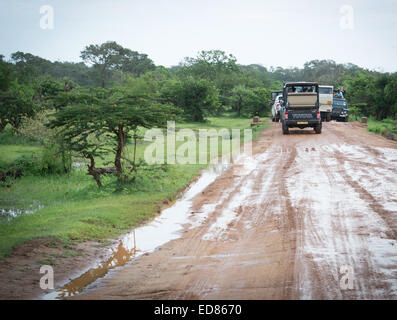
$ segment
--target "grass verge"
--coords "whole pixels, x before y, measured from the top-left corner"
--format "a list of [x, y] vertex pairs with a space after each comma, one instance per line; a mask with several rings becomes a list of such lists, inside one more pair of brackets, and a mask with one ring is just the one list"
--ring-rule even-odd
[[397, 134], [397, 121], [392, 119], [385, 119], [380, 121], [370, 117], [368, 120], [368, 130], [377, 134], [382, 135], [382, 134], [385, 130], [391, 133]]
[[[28, 176], [16, 181], [12, 188], [0, 188], [0, 208], [14, 212], [21, 210], [38, 210], [31, 214], [22, 214], [9, 220], [0, 220], [0, 257], [6, 256], [12, 248], [32, 239], [41, 238], [56, 238], [67, 243], [71, 241], [102, 240], [117, 236], [153, 218], [160, 209], [165, 200], [169, 202], [174, 200], [179, 191], [192, 181], [206, 165], [176, 165], [159, 167], [147, 172], [142, 172], [133, 185], [118, 185], [114, 177], [103, 177], [104, 188], [98, 189], [91, 176], [87, 176], [85, 166], [75, 168], [69, 175]], [[216, 118], [211, 118], [205, 123], [195, 123], [181, 124], [177, 128], [203, 129], [208, 128], [245, 129], [250, 128], [251, 119], [244, 119], [225, 116]], [[39, 152], [38, 147], [26, 145], [8, 145], [0, 145], [1, 162], [9, 163], [16, 159], [19, 155]], [[255, 140], [260, 132], [270, 123], [266, 121], [254, 129], [253, 136]], [[138, 157], [143, 157], [145, 144], [138, 146]], [[4, 152], [8, 152], [7, 157], [3, 156]]]

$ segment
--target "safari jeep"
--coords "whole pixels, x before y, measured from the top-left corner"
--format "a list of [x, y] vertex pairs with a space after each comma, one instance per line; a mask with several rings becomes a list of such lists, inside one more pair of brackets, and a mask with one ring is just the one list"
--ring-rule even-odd
[[349, 120], [349, 111], [347, 101], [343, 98], [335, 98], [337, 97], [333, 98], [333, 102], [332, 119], [337, 121], [341, 121], [348, 122]]
[[273, 91], [272, 90], [271, 95], [269, 102], [270, 108], [272, 108], [272, 107], [275, 102], [276, 98], [280, 95], [282, 95], [283, 91]]
[[332, 116], [333, 98], [333, 93], [334, 87], [332, 86], [321, 86], [320, 84], [319, 89], [319, 95], [320, 107], [319, 107], [321, 118], [323, 121], [327, 121], [327, 122], [331, 121]]
[[310, 82], [286, 82], [284, 85], [281, 116], [282, 128], [283, 134], [289, 134], [289, 128], [298, 128], [303, 129], [307, 127], [312, 127], [318, 135], [320, 134], [322, 129], [322, 125], [319, 107], [319, 87], [318, 83]]

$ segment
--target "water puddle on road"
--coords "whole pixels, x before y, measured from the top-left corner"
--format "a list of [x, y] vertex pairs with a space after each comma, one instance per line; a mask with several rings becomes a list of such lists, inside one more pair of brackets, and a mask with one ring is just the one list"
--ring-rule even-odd
[[121, 238], [117, 247], [112, 248], [110, 257], [78, 277], [52, 292], [45, 295], [41, 298], [47, 300], [60, 299], [73, 296], [83, 292], [86, 288], [97, 280], [103, 278], [111, 270], [118, 267], [122, 267], [132, 260], [146, 253], [152, 252], [157, 248], [172, 240], [179, 238], [182, 234], [183, 225], [189, 222], [189, 216], [192, 199], [201, 192], [215, 180], [219, 176], [228, 169], [230, 165], [221, 163], [212, 166], [203, 172], [199, 178], [189, 187], [182, 197], [169, 207], [163, 210], [161, 214], [148, 224], [135, 229]]

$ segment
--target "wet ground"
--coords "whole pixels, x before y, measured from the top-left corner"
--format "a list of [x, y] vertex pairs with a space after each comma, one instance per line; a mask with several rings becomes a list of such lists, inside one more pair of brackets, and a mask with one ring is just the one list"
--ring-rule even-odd
[[[187, 189], [183, 197], [166, 209], [151, 223], [135, 230], [120, 239], [109, 249], [96, 249], [91, 258], [81, 257], [79, 263], [72, 263], [63, 272], [71, 277], [58, 284], [57, 290], [46, 294], [36, 294], [35, 298], [112, 299], [397, 299], [397, 143], [369, 133], [358, 123], [324, 123], [322, 135], [317, 135], [311, 130], [292, 130], [290, 135], [282, 136], [280, 124], [275, 123], [263, 132], [254, 146], [252, 157], [241, 156], [235, 164], [213, 167]], [[20, 267], [26, 266], [18, 255], [9, 259], [6, 276], [16, 284], [3, 281], [8, 291], [15, 289], [14, 296], [31, 297], [26, 280], [26, 294], [14, 287], [25, 283], [15, 280], [14, 263], [18, 262]], [[342, 283], [347, 271], [352, 288], [346, 290]], [[29, 256], [35, 248], [22, 249], [20, 257]]]
[[35, 201], [29, 204], [26, 204], [22, 202], [14, 201], [9, 201], [1, 199], [0, 200], [0, 224], [4, 221], [8, 221], [18, 216], [25, 214], [30, 214], [34, 213], [39, 210], [41, 210], [44, 206]]
[[[180, 211], [186, 217], [179, 237], [163, 245], [151, 254], [144, 255], [96, 282], [74, 298], [81, 299], [397, 299], [397, 144], [365, 131], [359, 124], [339, 123], [324, 123], [323, 134], [317, 136], [312, 130], [292, 131], [287, 137], [281, 134], [280, 124], [275, 124], [263, 133], [254, 147], [253, 158], [246, 157], [226, 170], [206, 188], [191, 199], [189, 205], [180, 207]], [[349, 290], [340, 282], [347, 276], [352, 285]]]
[[100, 280], [114, 269], [123, 266], [142, 255], [150, 253], [164, 244], [172, 240], [180, 237], [183, 230], [183, 225], [189, 222], [189, 215], [186, 214], [192, 206], [192, 200], [219, 177], [222, 173], [230, 167], [230, 164], [224, 163], [210, 165], [210, 168], [204, 171], [198, 179], [192, 183], [178, 200], [162, 210], [161, 214], [148, 224], [133, 230], [119, 239], [116, 245], [110, 248], [106, 260], [94, 266], [81, 275], [68, 282], [64, 285], [59, 287], [55, 290], [41, 297], [43, 299], [57, 299], [71, 297], [89, 289], [91, 284], [96, 285], [95, 281]]

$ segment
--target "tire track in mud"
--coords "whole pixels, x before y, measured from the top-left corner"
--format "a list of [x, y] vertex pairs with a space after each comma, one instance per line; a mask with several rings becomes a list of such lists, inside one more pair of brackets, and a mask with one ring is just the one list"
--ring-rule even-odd
[[[379, 261], [374, 262], [368, 245], [365, 241], [369, 235], [362, 235], [353, 228], [358, 226], [366, 231], [366, 213], [358, 214], [354, 212], [354, 206], [345, 208], [338, 202], [330, 202], [326, 205], [328, 212], [320, 212], [320, 216], [318, 210], [313, 210], [311, 203], [315, 203], [317, 199], [310, 198], [305, 212], [303, 237], [306, 241], [302, 244], [304, 257], [297, 256], [297, 261], [304, 261], [301, 265], [300, 275], [305, 278], [305, 283], [310, 284], [302, 298], [331, 299], [361, 299], [394, 297], [392, 286], [397, 277], [388, 276], [384, 269], [378, 270]], [[346, 176], [340, 174], [340, 164], [337, 160], [335, 150], [326, 149], [312, 155], [312, 164], [316, 169], [312, 176], [323, 177], [323, 187], [331, 185], [332, 189], [324, 189], [322, 193], [331, 195], [335, 193], [337, 199], [342, 199], [356, 190], [346, 182]], [[352, 265], [357, 272], [358, 277], [354, 291], [340, 291], [338, 280], [339, 276], [339, 267], [343, 265]], [[326, 259], [322, 258], [322, 250], [318, 251], [322, 246], [325, 250], [327, 246], [332, 250], [327, 254]], [[319, 227], [318, 223], [327, 221], [326, 217], [321, 215], [330, 215], [329, 226]], [[304, 172], [305, 168], [298, 168], [298, 179], [300, 170]], [[331, 237], [329, 244], [324, 236]], [[339, 143], [338, 139], [333, 139], [333, 143]], [[298, 159], [298, 163], [303, 163], [302, 159]], [[319, 202], [328, 203], [326, 199]], [[316, 224], [312, 217], [316, 217]], [[303, 199], [306, 196], [297, 196]], [[337, 165], [332, 165], [333, 160]], [[305, 267], [309, 272], [304, 272]], [[330, 254], [333, 249], [334, 253]]]
[[[396, 236], [392, 220], [395, 213], [384, 209], [382, 204], [366, 189], [353, 179], [345, 167], [345, 163], [351, 162], [357, 165], [356, 160], [348, 158], [336, 149], [334, 156], [339, 165], [339, 173], [342, 178], [353, 191], [368, 207], [359, 218], [360, 221], [355, 224], [360, 228], [356, 235], [359, 239], [356, 244], [360, 243], [362, 247], [358, 247], [359, 253], [353, 254], [353, 257], [360, 257], [359, 261], [353, 261], [352, 266], [354, 266], [356, 277], [360, 276], [357, 289], [364, 293], [362, 299], [383, 299], [388, 296], [380, 293], [378, 289], [384, 292], [390, 292], [390, 295], [396, 297], [396, 292], [393, 293], [392, 285], [388, 282], [391, 280], [397, 281], [397, 274], [389, 278], [383, 270], [379, 270], [379, 261], [374, 261], [374, 250], [371, 246], [371, 239], [369, 239], [371, 232], [368, 228], [366, 220], [368, 215], [374, 214], [376, 218], [380, 218], [388, 229], [381, 231], [386, 234], [379, 236], [384, 240], [381, 242], [387, 242], [387, 239], [396, 240]], [[394, 250], [394, 257], [397, 257], [397, 250]], [[377, 223], [376, 227], [381, 228], [381, 224]], [[373, 148], [365, 148], [368, 151]], [[376, 151], [375, 156], [380, 155]], [[396, 263], [393, 268], [397, 268]], [[384, 269], [384, 265], [380, 267]]]
[[[338, 127], [330, 126], [328, 129], [331, 133], [335, 135], [336, 139], [342, 140], [345, 144], [353, 146], [358, 146], [362, 148], [369, 154], [374, 155], [373, 159], [376, 163], [370, 163], [362, 161], [355, 159], [355, 162], [360, 165], [365, 166], [380, 168], [387, 167], [389, 163], [388, 162], [383, 153], [378, 150], [374, 147], [362, 140], [357, 137], [351, 135], [349, 136], [346, 134], [349, 132], [340, 132]], [[397, 146], [384, 138], [375, 135], [375, 138], [379, 139], [383, 139], [391, 146], [395, 148]], [[397, 168], [393, 167], [388, 167], [388, 169], [397, 174]], [[371, 133], [366, 132], [366, 138], [372, 138], [367, 136]]]
[[[361, 153], [362, 157], [374, 162], [374, 163], [351, 157], [348, 157], [339, 150], [335, 149], [336, 159], [343, 170], [343, 175], [347, 183], [360, 194], [360, 198], [368, 203], [373, 211], [379, 214], [384, 219], [386, 224], [390, 227], [389, 235], [396, 241], [397, 229], [397, 219], [395, 211], [385, 209], [380, 200], [371, 194], [371, 192], [361, 185], [358, 181], [354, 180], [345, 167], [345, 164], [352, 164], [351, 167], [358, 171], [362, 168], [371, 168], [374, 170], [375, 176], [382, 176], [384, 181], [388, 181], [394, 188], [397, 184], [397, 167], [387, 160], [382, 152], [368, 144], [367, 141], [363, 141], [355, 137], [351, 137], [346, 134], [341, 132], [334, 127], [330, 127], [330, 131], [343, 141], [347, 145]], [[367, 175], [366, 180], [373, 181], [374, 176], [368, 172]], [[376, 138], [382, 139], [396, 149], [396, 144], [393, 144], [383, 138], [376, 136]], [[366, 155], [358, 149], [361, 148], [368, 153]], [[380, 172], [381, 170], [385, 171], [389, 171], [388, 173]], [[397, 193], [396, 191], [395, 201], [397, 201]]]
[[349, 175], [344, 166], [346, 162], [351, 161], [344, 156], [340, 151], [336, 150], [335, 153], [336, 158], [341, 166], [340, 170], [346, 182], [357, 192], [361, 199], [365, 201], [369, 205], [371, 209], [381, 217], [390, 228], [391, 229], [387, 232], [387, 236], [395, 240], [396, 240], [396, 230], [395, 221], [393, 221], [394, 212], [384, 209], [383, 205], [368, 191], [363, 187]]
[[[342, 291], [338, 285], [334, 285], [332, 289], [327, 292], [332, 293], [334, 291], [334, 297], [328, 295], [327, 299], [333, 299], [337, 298], [350, 299], [356, 298], [365, 299], [370, 299], [374, 296], [366, 294], [373, 291], [367, 288], [369, 284], [364, 284], [362, 279], [366, 278], [362, 276], [358, 279], [357, 278], [359, 267], [358, 265], [359, 261], [355, 261], [356, 257], [360, 257], [364, 264], [360, 270], [360, 274], [370, 275], [374, 272], [372, 265], [369, 263], [370, 259], [368, 250], [363, 250], [363, 248], [356, 248], [361, 241], [351, 238], [355, 236], [352, 229], [347, 222], [347, 215], [351, 215], [352, 213], [344, 211], [343, 204], [338, 203], [332, 207], [332, 212], [339, 213], [336, 220], [335, 218], [332, 222], [333, 238], [333, 246], [339, 249], [339, 254], [335, 257], [336, 259], [333, 264], [337, 268], [346, 265], [352, 266], [356, 274], [356, 292]], [[330, 164], [325, 162], [325, 158], [337, 160], [334, 153], [324, 152], [320, 157], [321, 167], [327, 176], [330, 184], [336, 187], [342, 186], [342, 190], [349, 194], [348, 190], [338, 182], [337, 176], [338, 170], [331, 170]], [[359, 281], [359, 285], [357, 287], [357, 279]], [[358, 216], [357, 219], [362, 220]], [[338, 283], [338, 278], [335, 279]]]
[[[270, 156], [278, 151], [270, 146], [264, 153], [269, 154], [264, 161], [259, 161], [256, 166], [258, 169], [251, 173], [246, 178], [241, 181], [234, 194], [239, 191], [244, 184], [250, 183], [254, 185], [251, 193], [247, 195], [242, 206], [238, 207], [241, 214], [235, 224], [229, 225], [228, 232], [228, 238], [237, 243], [233, 248], [233, 252], [238, 256], [247, 249], [247, 243], [257, 241], [257, 237], [255, 233], [242, 231], [253, 229], [261, 225], [267, 225], [273, 222], [275, 218], [274, 215], [278, 218], [282, 215], [278, 212], [274, 214], [272, 205], [277, 205], [278, 201], [273, 198], [278, 192], [277, 180], [280, 178], [275, 174], [280, 171], [280, 163], [277, 157]], [[227, 271], [237, 262], [233, 258], [223, 262], [218, 272], [217, 282], [220, 283], [230, 281], [230, 276]], [[283, 250], [289, 248], [291, 241], [289, 236], [291, 228], [294, 229], [294, 223], [282, 220], [282, 228], [283, 239], [287, 235], [287, 239], [282, 240]], [[293, 279], [292, 274], [290, 278], [285, 279], [278, 285], [282, 291], [282, 296], [287, 297], [291, 296], [290, 290]], [[263, 290], [272, 286], [249, 286], [245, 285], [244, 290], [254, 289]], [[210, 291], [203, 295], [207, 298], [212, 292]], [[291, 206], [289, 206], [288, 212], [291, 213]], [[247, 229], [247, 224], [252, 227]], [[273, 188], [273, 192], [268, 191]]]
[[[331, 291], [332, 285], [334, 279], [326, 277], [333, 268], [329, 268], [329, 262], [327, 261], [325, 266], [317, 264], [315, 260], [318, 258], [308, 247], [313, 248], [326, 247], [327, 243], [326, 239], [329, 235], [325, 234], [322, 229], [318, 229], [318, 225], [314, 222], [314, 217], [316, 208], [313, 207], [313, 195], [310, 191], [310, 185], [317, 183], [316, 178], [319, 174], [318, 170], [322, 170], [318, 163], [318, 152], [315, 147], [309, 147], [298, 144], [298, 148], [305, 151], [299, 151], [297, 155], [296, 166], [294, 169], [294, 174], [291, 174], [290, 180], [297, 180], [298, 186], [289, 180], [288, 187], [295, 189], [291, 197], [291, 199], [299, 209], [300, 213], [297, 217], [299, 218], [298, 237], [296, 256], [295, 280], [298, 292], [298, 297], [302, 299], [312, 298], [314, 296], [318, 299], [322, 299], [327, 298], [327, 293]], [[321, 292], [317, 289], [321, 286]]]
[[302, 212], [293, 206], [291, 202], [287, 186], [287, 179], [290, 178], [292, 168], [294, 168], [297, 152], [296, 147], [284, 147], [280, 150], [289, 154], [284, 162], [284, 158], [280, 161], [281, 165], [278, 171], [280, 173], [278, 181], [274, 181], [276, 186], [278, 184], [279, 193], [282, 199], [282, 205], [284, 209], [283, 216], [282, 214], [280, 228], [285, 238], [283, 242], [283, 249], [287, 251], [288, 255], [291, 259], [291, 273], [286, 276], [284, 282], [284, 296], [288, 297], [288, 299], [296, 299], [299, 295], [299, 289], [296, 283], [299, 283], [299, 273], [296, 266], [297, 261], [296, 257], [302, 255], [299, 251], [303, 240], [301, 231], [302, 229]]
[[[140, 258], [132, 265], [125, 267], [103, 283], [103, 287], [82, 296], [82, 298], [177, 299], [341, 299], [395, 298], [393, 282], [397, 284], [397, 276], [393, 274], [393, 257], [387, 257], [391, 252], [389, 247], [385, 248], [385, 262], [373, 255], [370, 224], [378, 220], [368, 220], [366, 209], [373, 211], [372, 215], [379, 215], [367, 203], [373, 201], [356, 188], [345, 172], [339, 169], [344, 166], [336, 157], [340, 157], [333, 149], [323, 150], [322, 146], [342, 143], [362, 145], [360, 138], [354, 137], [350, 140], [338, 127], [353, 131], [349, 127], [331, 123], [324, 125], [323, 135], [316, 135], [307, 130], [294, 132], [284, 137], [278, 124], [274, 124], [262, 134], [259, 140], [254, 146], [254, 161], [236, 165], [227, 171], [194, 200], [192, 226], [187, 226], [182, 238], [171, 241], [152, 254]], [[344, 264], [351, 265], [358, 272], [356, 291], [342, 292], [339, 286], [339, 267]], [[368, 168], [381, 170], [387, 158], [381, 155], [373, 157], [379, 162], [367, 164]], [[217, 221], [224, 226], [207, 238]], [[352, 199], [341, 202], [331, 196], [338, 198], [351, 195]], [[346, 161], [359, 165], [357, 161], [346, 156]], [[367, 163], [361, 159], [360, 165]], [[367, 153], [371, 149], [362, 149]], [[360, 198], [360, 193], [366, 200]]]

